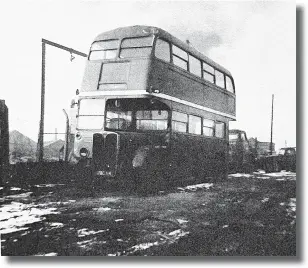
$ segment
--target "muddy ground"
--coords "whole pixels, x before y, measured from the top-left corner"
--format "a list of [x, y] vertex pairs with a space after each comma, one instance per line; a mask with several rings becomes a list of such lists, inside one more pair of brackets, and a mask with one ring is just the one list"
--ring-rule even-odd
[[8, 256], [34, 255], [43, 256], [59, 256], [63, 255], [80, 256], [198, 256], [296, 256], [296, 173], [283, 172], [268, 174], [260, 172], [252, 174], [231, 174], [227, 180], [218, 182], [173, 187], [151, 194], [147, 194], [122, 190], [97, 188], [89, 190], [86, 184], [82, 187], [74, 181], [59, 184], [40, 184], [22, 188], [15, 185], [1, 187], [2, 195], [0, 213], [1, 254]]

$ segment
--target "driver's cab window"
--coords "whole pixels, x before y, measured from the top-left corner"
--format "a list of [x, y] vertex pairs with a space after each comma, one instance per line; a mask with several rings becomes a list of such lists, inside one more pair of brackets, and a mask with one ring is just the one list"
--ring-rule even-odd
[[106, 128], [112, 129], [123, 130], [128, 130], [132, 125], [132, 110], [125, 109], [122, 104], [120, 100], [108, 100], [106, 106]]

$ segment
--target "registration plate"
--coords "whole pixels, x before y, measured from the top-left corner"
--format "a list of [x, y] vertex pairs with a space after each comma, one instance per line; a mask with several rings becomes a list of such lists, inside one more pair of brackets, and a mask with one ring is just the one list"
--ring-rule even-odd
[[96, 173], [94, 173], [98, 176], [111, 176], [112, 174], [112, 172], [110, 171], [96, 171]]

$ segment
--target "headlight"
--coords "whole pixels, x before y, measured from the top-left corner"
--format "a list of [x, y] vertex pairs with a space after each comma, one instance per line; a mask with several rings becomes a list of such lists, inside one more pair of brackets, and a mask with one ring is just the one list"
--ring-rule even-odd
[[87, 157], [89, 153], [87, 149], [85, 148], [81, 148], [80, 151], [80, 156], [85, 158], [86, 157]]
[[81, 139], [81, 135], [78, 131], [76, 134], [76, 139], [80, 140]]

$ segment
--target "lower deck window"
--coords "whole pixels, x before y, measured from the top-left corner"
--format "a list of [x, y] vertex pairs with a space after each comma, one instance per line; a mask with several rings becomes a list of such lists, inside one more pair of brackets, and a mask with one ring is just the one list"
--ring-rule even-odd
[[225, 136], [225, 123], [221, 122], [216, 122], [215, 127], [215, 136], [219, 138], [224, 138]]
[[187, 132], [188, 119], [188, 115], [186, 114], [174, 111], [172, 113], [172, 127], [173, 131], [180, 132]]
[[167, 129], [168, 121], [168, 111], [154, 110], [139, 110], [141, 111], [136, 111], [136, 126], [137, 130], [165, 130]]
[[201, 134], [201, 117], [193, 116], [194, 115], [189, 115], [189, 133], [196, 134]]
[[214, 136], [214, 129], [215, 123], [214, 121], [209, 119], [203, 118], [203, 135], [206, 136], [210, 136], [210, 137]]

